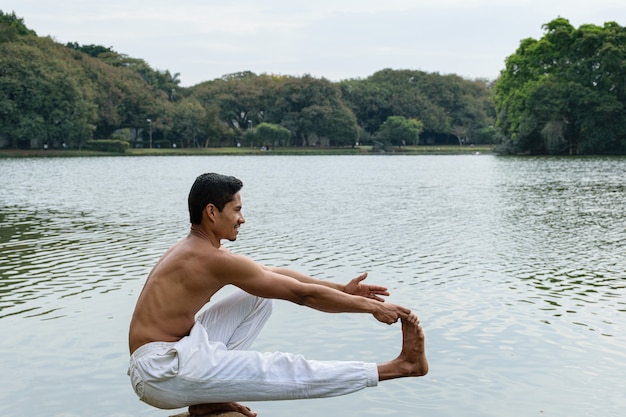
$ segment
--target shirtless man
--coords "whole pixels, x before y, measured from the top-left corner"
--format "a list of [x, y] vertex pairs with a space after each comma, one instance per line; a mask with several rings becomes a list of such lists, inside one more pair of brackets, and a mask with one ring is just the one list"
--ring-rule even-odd
[[[188, 200], [191, 224], [190, 233], [166, 252], [153, 268], [138, 299], [129, 329], [129, 347], [131, 355], [129, 373], [134, 390], [142, 401], [159, 408], [170, 409], [189, 406], [190, 415], [200, 415], [218, 411], [236, 411], [248, 417], [253, 417], [257, 414], [235, 401], [255, 401], [326, 397], [347, 394], [389, 379], [425, 375], [429, 370], [424, 348], [424, 335], [418, 319], [408, 308], [386, 302], [380, 297], [389, 295], [385, 287], [364, 284], [367, 273], [353, 279], [346, 286], [319, 280], [289, 269], [263, 266], [246, 257], [232, 253], [220, 245], [223, 238], [234, 242], [244, 221], [240, 192], [242, 182], [232, 177], [209, 173], [199, 176], [192, 187]], [[259, 353], [248, 349], [271, 313], [272, 299], [282, 299], [329, 313], [370, 313], [381, 323], [391, 324], [401, 320], [403, 337], [401, 352], [397, 358], [380, 364], [351, 361], [313, 361], [288, 353]], [[216, 292], [227, 285], [237, 286], [240, 290], [200, 312]]]

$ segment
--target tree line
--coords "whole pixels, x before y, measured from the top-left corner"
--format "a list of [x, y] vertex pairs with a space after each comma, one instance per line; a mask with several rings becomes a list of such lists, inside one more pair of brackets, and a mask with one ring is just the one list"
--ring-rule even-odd
[[559, 18], [545, 25], [545, 35], [541, 40], [523, 39], [517, 51], [506, 59], [506, 66], [496, 82], [411, 70], [384, 69], [367, 77], [332, 82], [324, 78], [238, 72], [189, 87], [180, 87], [180, 75], [151, 68], [143, 59], [133, 58], [100, 45], [59, 44], [48, 37], [40, 37], [26, 26], [22, 18], [0, 11], [0, 147], [17, 148], [63, 147], [80, 148], [113, 142], [135, 147], [209, 147], [232, 146], [266, 147], [351, 146], [368, 143], [384, 149], [411, 145], [494, 144], [501, 153], [623, 153], [625, 149], [624, 90], [625, 41], [623, 28], [612, 22], [600, 27], [586, 24], [575, 30], [566, 19]]
[[152, 69], [144, 60], [118, 53], [111, 48], [97, 45], [60, 44], [27, 28], [22, 18], [0, 11], [0, 146], [13, 148], [66, 147], [82, 148], [93, 139], [111, 139], [127, 141], [133, 146], [173, 147], [246, 146], [351, 146], [360, 143], [396, 146], [423, 143], [484, 143], [490, 141], [489, 126], [493, 125], [494, 108], [490, 98], [489, 83], [481, 80], [466, 80], [458, 76], [433, 74], [417, 71], [385, 69], [367, 78], [335, 82], [307, 75], [295, 77], [253, 73], [248, 71], [228, 75], [185, 88], [180, 86], [179, 74]]

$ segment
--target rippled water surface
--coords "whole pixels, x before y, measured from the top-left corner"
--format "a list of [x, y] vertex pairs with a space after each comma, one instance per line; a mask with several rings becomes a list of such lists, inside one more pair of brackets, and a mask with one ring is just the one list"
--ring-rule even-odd
[[[289, 266], [322, 278], [344, 282], [367, 270], [371, 281], [390, 287], [390, 301], [409, 306], [418, 313], [425, 328], [431, 371], [426, 378], [397, 380], [339, 398], [248, 404], [262, 416], [460, 416], [622, 416], [626, 408], [626, 253], [626, 158], [501, 158], [485, 155], [462, 156], [378, 156], [134, 157], [0, 160], [0, 370], [0, 414], [41, 417], [98, 416], [168, 416], [177, 412], [153, 409], [137, 400], [126, 377], [128, 321], [146, 274], [164, 250], [187, 233], [186, 195], [196, 175], [211, 170], [240, 177], [245, 183], [242, 193], [246, 223], [231, 249], [267, 264]], [[367, 315], [329, 315], [279, 301], [273, 317], [255, 345], [258, 350], [288, 350], [319, 359], [359, 359], [378, 362], [394, 358], [400, 346], [400, 326], [384, 326]]]

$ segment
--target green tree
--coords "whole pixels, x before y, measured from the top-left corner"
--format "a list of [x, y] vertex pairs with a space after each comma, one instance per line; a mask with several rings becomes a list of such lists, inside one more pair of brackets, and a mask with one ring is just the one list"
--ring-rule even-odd
[[86, 74], [93, 82], [94, 95], [93, 100], [98, 110], [98, 121], [95, 133], [95, 138], [109, 138], [114, 131], [121, 128], [131, 128], [136, 136], [139, 130], [144, 128], [146, 124], [146, 119], [157, 120], [157, 115], [164, 114], [162, 102], [167, 100], [165, 93], [153, 91], [138, 74], [128, 68], [116, 68], [96, 59], [84, 57], [79, 61]]
[[430, 74], [422, 71], [384, 69], [363, 80], [347, 80], [339, 83], [343, 97], [356, 116], [359, 125], [370, 134], [376, 132], [389, 116], [399, 116], [421, 120], [424, 126], [424, 136], [431, 138], [443, 138], [457, 136], [462, 129], [464, 138], [470, 139], [481, 129], [493, 124], [494, 111], [490, 95], [490, 85], [482, 80], [469, 81], [455, 75]]
[[64, 142], [71, 146], [81, 146], [91, 137], [96, 119], [96, 109], [92, 101], [90, 83], [81, 73], [80, 69], [70, 57], [64, 56], [60, 46], [48, 38], [29, 37], [10, 42], [0, 44], [0, 116], [2, 120], [0, 128], [0, 135], [8, 139], [11, 147], [39, 147], [46, 144], [50, 147], [59, 146]]
[[390, 98], [392, 94], [387, 85], [383, 83], [379, 83], [369, 80], [358, 80], [352, 79], [339, 82], [339, 87], [341, 88], [342, 96], [356, 117], [360, 126], [367, 132], [371, 134], [375, 133], [389, 116], [393, 115], [390, 103]]
[[244, 136], [250, 146], [258, 147], [263, 146], [275, 147], [280, 146], [285, 146], [285, 144], [289, 143], [291, 136], [291, 132], [282, 126], [268, 123], [261, 123], [256, 128], [248, 130]]
[[264, 80], [265, 76], [258, 76], [251, 72], [242, 72], [223, 76], [222, 78], [200, 84], [192, 89], [192, 93], [204, 106], [218, 106], [220, 117], [234, 131], [240, 136], [245, 130], [257, 125], [263, 121], [263, 109], [262, 100]]
[[117, 54], [111, 47], [106, 47], [99, 45], [92, 44], [88, 45], [80, 45], [75, 42], [70, 42], [65, 45], [69, 48], [82, 52], [95, 58], [99, 58], [102, 54]]
[[419, 138], [420, 134], [423, 130], [423, 124], [421, 121], [414, 119], [408, 119], [402, 116], [390, 116], [381, 126], [375, 136], [378, 141], [391, 144], [395, 146], [416, 145], [419, 143]]
[[[178, 75], [163, 71], [154, 71], [142, 60], [134, 59], [117, 53], [108, 48], [91, 45], [82, 47], [74, 43], [63, 46], [48, 38], [39, 38], [25, 27], [22, 20], [12, 15], [0, 14], [0, 39], [3, 28], [12, 27], [11, 35], [0, 42], [0, 137], [5, 145], [13, 147], [38, 147], [45, 143], [50, 147], [59, 146], [63, 143], [71, 147], [82, 147], [90, 138], [103, 139], [110, 138], [118, 129], [129, 128], [131, 141], [147, 135], [148, 119], [154, 121], [152, 128], [168, 127], [161, 119], [169, 112], [168, 105], [177, 99], [175, 88], [178, 84]], [[164, 133], [158, 128], [154, 133], [162, 138]]]
[[505, 138], [501, 151], [561, 154], [623, 153], [626, 149], [626, 116], [624, 106], [626, 102], [626, 30], [612, 21], [601, 26], [583, 25], [576, 29], [565, 18], [558, 18], [543, 26], [545, 33], [540, 40], [524, 39], [515, 53], [506, 59], [506, 66], [494, 88], [497, 114], [497, 124]]
[[[220, 118], [229, 125], [232, 132], [239, 136], [265, 122], [287, 128], [292, 133], [284, 145], [304, 146], [353, 144], [358, 136], [358, 128], [355, 117], [342, 100], [340, 91], [336, 85], [324, 79], [317, 79], [309, 76], [299, 77], [278, 76], [264, 74], [259, 76], [249, 71], [227, 75], [215, 80], [199, 84], [191, 89], [191, 94], [205, 106], [210, 105], [218, 106], [220, 110]], [[244, 140], [258, 140], [255, 132], [245, 135]]]
[[23, 19], [16, 16], [14, 12], [10, 13], [4, 13], [0, 8], [0, 43], [8, 42], [17, 40], [21, 36], [36, 36], [36, 33], [32, 30], [28, 29], [25, 24]]
[[225, 134], [227, 127], [225, 123], [219, 120], [219, 109], [215, 107], [204, 107], [195, 97], [187, 97], [180, 100], [180, 102], [173, 106], [171, 116], [169, 119], [171, 124], [168, 135], [172, 143], [176, 143], [177, 146], [194, 147], [199, 147], [220, 146], [222, 138]]
[[302, 77], [292, 77], [284, 79], [276, 88], [274, 104], [265, 112], [267, 121], [281, 125], [292, 131], [293, 146], [309, 146], [339, 144], [354, 144], [358, 136], [358, 127], [354, 116], [349, 108], [343, 103], [339, 86], [325, 79], [319, 79], [307, 75]]
[[66, 47], [86, 54], [90, 56], [101, 60], [109, 65], [120, 68], [127, 68], [139, 74], [143, 80], [155, 90], [159, 90], [165, 93], [171, 101], [177, 99], [177, 92], [180, 82], [180, 73], [173, 74], [168, 70], [162, 71], [151, 68], [144, 60], [130, 57], [126, 55], [118, 53], [111, 48], [93, 44], [87, 45], [80, 45], [75, 42], [68, 42]]

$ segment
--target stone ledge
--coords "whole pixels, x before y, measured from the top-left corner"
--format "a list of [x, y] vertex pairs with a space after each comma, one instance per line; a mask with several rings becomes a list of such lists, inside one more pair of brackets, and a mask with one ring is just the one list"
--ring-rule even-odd
[[[228, 411], [226, 412], [217, 412], [195, 416], [193, 417], [246, 417], [242, 414], [234, 411]], [[189, 413], [187, 411], [183, 413], [171, 416], [169, 417], [191, 417]]]

